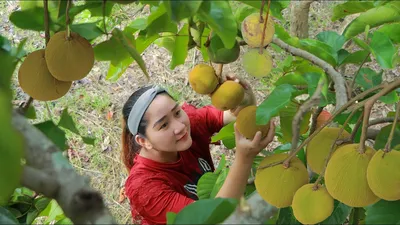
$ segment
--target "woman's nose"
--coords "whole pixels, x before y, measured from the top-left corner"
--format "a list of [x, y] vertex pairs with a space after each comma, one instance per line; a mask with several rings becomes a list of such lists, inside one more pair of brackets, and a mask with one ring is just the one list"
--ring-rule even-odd
[[185, 128], [185, 124], [182, 122], [178, 120], [176, 121], [175, 134], [179, 134], [183, 132]]

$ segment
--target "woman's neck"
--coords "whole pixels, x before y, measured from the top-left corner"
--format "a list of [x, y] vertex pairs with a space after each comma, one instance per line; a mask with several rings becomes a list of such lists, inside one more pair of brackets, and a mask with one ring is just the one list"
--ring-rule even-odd
[[139, 154], [140, 155], [143, 157], [150, 159], [157, 162], [164, 163], [171, 163], [175, 162], [179, 159], [179, 155], [178, 152], [162, 152], [154, 149], [148, 150], [142, 149]]

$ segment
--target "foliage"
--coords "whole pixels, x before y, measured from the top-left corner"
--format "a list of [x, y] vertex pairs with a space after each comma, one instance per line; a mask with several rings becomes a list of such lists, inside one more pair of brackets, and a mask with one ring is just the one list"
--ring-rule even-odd
[[[49, 20], [46, 28], [45, 11], [42, 1], [20, 1], [20, 9], [11, 13], [9, 19], [16, 26], [22, 29], [36, 31], [44, 31], [48, 28], [51, 36], [57, 32], [69, 29], [91, 42], [96, 61], [107, 61], [109, 65], [106, 79], [116, 81], [125, 73], [128, 67], [135, 63], [140, 67], [144, 75], [149, 78], [146, 63], [140, 55], [153, 43], [169, 51], [171, 60], [169, 68], [173, 70], [179, 66], [185, 64], [189, 51], [193, 49], [200, 51], [205, 62], [209, 59], [206, 43], [211, 32], [219, 37], [225, 48], [232, 48], [236, 41], [242, 41], [241, 22], [249, 15], [260, 10], [262, 1], [237, 0], [233, 2], [240, 7], [232, 7], [232, 1], [184, 1], [172, 0], [154, 1], [140, 0], [134, 4], [149, 5], [151, 14], [147, 17], [133, 19], [124, 27], [120, 27], [117, 22], [111, 19], [114, 7], [120, 5], [114, 1], [93, 0], [72, 4], [67, 12], [67, 2], [62, 0], [50, 0], [48, 6]], [[367, 91], [382, 84], [384, 74], [391, 69], [397, 68], [400, 58], [398, 54], [400, 39], [400, 1], [355, 2], [351, 1], [340, 3], [334, 7], [332, 21], [344, 18], [351, 14], [360, 13], [346, 28], [342, 34], [331, 31], [324, 31], [312, 38], [300, 39], [289, 34], [283, 20], [282, 11], [289, 6], [288, 1], [271, 1], [269, 14], [275, 21], [275, 37], [292, 47], [308, 52], [323, 60], [336, 70], [348, 65], [356, 66], [355, 89]], [[24, 49], [25, 40], [15, 47], [4, 37], [0, 35], [0, 52], [2, 72], [0, 79], [0, 120], [2, 127], [0, 138], [0, 222], [30, 224], [38, 221], [48, 224], [54, 222], [58, 224], [70, 222], [55, 201], [39, 195], [23, 187], [19, 187], [23, 166], [20, 160], [24, 158], [21, 138], [11, 125], [11, 98], [10, 81], [18, 64], [23, 61], [27, 53]], [[280, 76], [268, 97], [262, 100], [257, 109], [257, 123], [265, 124], [275, 117], [279, 117], [281, 121], [276, 134], [282, 144], [270, 152], [264, 150], [253, 162], [253, 172], [267, 155], [290, 151], [293, 134], [292, 120], [305, 100], [299, 101], [300, 96], [306, 96], [306, 101], [314, 94], [319, 83], [323, 82], [319, 107], [337, 104], [331, 76], [324, 68], [317, 67], [311, 60], [300, 56], [289, 55], [281, 62], [275, 62], [276, 66], [272, 71]], [[203, 175], [199, 181], [197, 192], [200, 200], [176, 214], [170, 212], [167, 216], [169, 224], [186, 223], [208, 224], [222, 222], [233, 212], [238, 203], [231, 199], [215, 198], [229, 171], [223, 156], [217, 170]], [[382, 200], [361, 210], [356, 210], [336, 200], [333, 214], [320, 224], [345, 223], [349, 215], [352, 220], [365, 217], [365, 224], [380, 223], [399, 223], [400, 220], [396, 213], [400, 201], [389, 202]], [[67, 149], [65, 131], [71, 132], [81, 137], [82, 141], [87, 144], [93, 144], [95, 140], [80, 134], [66, 107], [57, 123], [53, 120], [46, 120], [33, 125], [41, 131], [63, 151]], [[212, 142], [221, 141], [228, 149], [234, 149], [235, 145], [233, 122], [223, 128], [219, 133], [212, 137]], [[286, 224], [298, 224], [290, 207], [280, 209], [279, 215], [265, 223]], [[301, 121], [300, 144], [309, 138], [311, 124], [310, 117], [315, 109], [308, 109], [306, 116]], [[346, 130], [352, 133], [358, 118], [350, 120], [348, 124], [344, 124], [349, 112], [344, 111], [335, 116], [334, 121], [340, 126], [345, 125]], [[378, 100], [391, 107], [399, 100], [399, 88], [383, 95]], [[381, 130], [376, 139], [375, 148], [384, 148], [392, 126], [390, 124]], [[304, 148], [294, 154], [306, 165]], [[246, 190], [245, 196], [249, 197], [257, 189], [251, 183]], [[356, 51], [351, 51], [345, 44], [352, 41], [360, 48]], [[78, 23], [73, 18], [87, 14], [87, 22]], [[34, 118], [34, 108], [30, 107], [26, 116], [28, 120]], [[270, 43], [264, 51], [273, 51], [280, 47]], [[396, 128], [392, 146], [398, 145], [399, 141]], [[380, 91], [375, 90], [357, 102], [367, 99]], [[360, 141], [362, 125], [355, 140]], [[365, 66], [366, 62], [374, 63], [374, 67]], [[262, 12], [268, 11], [265, 3]], [[13, 171], [3, 175], [4, 170]], [[69, 16], [71, 24], [65, 22]], [[46, 216], [45, 221], [40, 220], [42, 216]], [[379, 68], [378, 72], [371, 68]]]

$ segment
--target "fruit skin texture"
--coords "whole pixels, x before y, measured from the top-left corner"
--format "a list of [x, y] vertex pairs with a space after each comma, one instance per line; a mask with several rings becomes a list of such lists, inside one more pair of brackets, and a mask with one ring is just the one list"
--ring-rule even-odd
[[240, 84], [236, 82], [231, 80], [227, 80], [220, 86], [217, 89], [214, 93], [212, 93], [211, 99], [212, 105], [214, 105], [217, 109], [222, 110], [227, 110], [232, 109], [236, 107], [241, 103], [243, 99], [245, 94], [244, 89]]
[[72, 81], [79, 80], [83, 78], [88, 75], [92, 68], [94, 64], [94, 51], [89, 41], [82, 37], [77, 33], [71, 31], [71, 36], [69, 40], [67, 40], [67, 35], [66, 31], [60, 31], [52, 36], [49, 41], [45, 51], [46, 58], [46, 62], [49, 70], [52, 75], [59, 80], [64, 81]]
[[303, 186], [297, 190], [293, 198], [292, 207], [294, 216], [300, 223], [305, 224], [317, 224], [323, 221], [329, 217], [332, 213], [334, 208], [334, 199], [329, 194], [325, 187], [319, 184], [317, 190], [313, 190], [314, 183], [303, 185]]
[[[306, 148], [306, 154], [307, 162], [311, 170], [317, 174], [321, 174], [325, 165], [326, 157], [328, 156], [331, 146], [337, 138], [340, 128], [332, 127], [324, 127], [308, 144]], [[350, 137], [350, 135], [347, 131], [343, 130], [340, 139]], [[338, 150], [333, 150], [336, 151]]]
[[[258, 13], [253, 13], [246, 17], [243, 21], [241, 25], [241, 30], [244, 41], [248, 44], [249, 47], [261, 47], [261, 43], [262, 35], [264, 27], [264, 22], [260, 23], [260, 14]], [[267, 25], [265, 32], [263, 47], [264, 47], [270, 43], [271, 43], [273, 37], [275, 32], [274, 23], [272, 16], [269, 15]], [[265, 22], [266, 16], [267, 15], [263, 15], [263, 18]]]
[[204, 64], [198, 64], [190, 71], [189, 76], [189, 83], [194, 91], [197, 93], [202, 94], [211, 94], [217, 88], [218, 84], [218, 80], [216, 76], [214, 68], [212, 66]]
[[384, 152], [383, 150], [378, 150], [372, 158], [368, 165], [367, 172], [367, 178], [369, 186], [375, 195], [384, 200], [391, 201], [400, 200], [400, 152], [395, 150], [390, 151], [383, 156]]
[[320, 127], [332, 116], [328, 111], [324, 110], [323, 110], [317, 118], [316, 129], [318, 129]]
[[223, 64], [227, 64], [235, 61], [239, 58], [240, 52], [240, 47], [238, 42], [236, 41], [233, 47], [230, 49], [225, 48], [225, 47], [222, 41], [219, 36], [214, 33], [211, 36], [210, 40], [210, 44], [207, 48], [207, 51], [211, 61], [215, 63]]
[[31, 96], [33, 99], [41, 101], [49, 101], [58, 99], [65, 95], [69, 90], [73, 82], [68, 82], [60, 81], [53, 77], [49, 71], [46, 64], [45, 55], [45, 49], [39, 49], [29, 54], [21, 65], [18, 74], [18, 78], [20, 86], [24, 92]]
[[339, 147], [334, 153], [328, 163], [325, 174], [325, 184], [328, 191], [332, 197], [345, 204], [352, 207], [364, 207], [375, 203], [380, 200], [372, 191], [369, 186], [367, 180], [367, 168], [370, 161], [376, 151], [374, 149], [367, 146], [365, 151], [362, 155], [358, 150], [359, 144], [349, 144]]
[[250, 75], [256, 78], [261, 78], [266, 76], [271, 72], [273, 64], [272, 63], [272, 59], [269, 53], [265, 50], [263, 50], [262, 54], [260, 54], [259, 49], [249, 49], [248, 51], [243, 54], [242, 65], [243, 65], [243, 69]]
[[[290, 165], [287, 169], [281, 164], [271, 167], [266, 168], [261, 170], [257, 170], [255, 178], [255, 185], [258, 192], [263, 199], [270, 204], [278, 208], [282, 208], [290, 206], [292, 203], [295, 192], [302, 186], [308, 183], [309, 181], [308, 173], [306, 168], [302, 161], [296, 157], [293, 157], [290, 161]], [[261, 167], [269, 164], [283, 160], [287, 158], [288, 154], [282, 153], [278, 153], [265, 157], [259, 165]]]
[[252, 140], [254, 137], [257, 131], [261, 131], [262, 133], [262, 137], [264, 137], [268, 134], [270, 123], [268, 123], [265, 125], [257, 125], [256, 122], [256, 112], [257, 106], [253, 105], [251, 105], [244, 108], [238, 113], [236, 121], [236, 126], [239, 132], [245, 137]]

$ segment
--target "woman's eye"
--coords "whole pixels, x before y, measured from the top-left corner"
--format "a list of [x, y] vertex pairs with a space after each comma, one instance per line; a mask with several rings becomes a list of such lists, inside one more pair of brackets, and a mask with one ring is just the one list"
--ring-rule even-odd
[[181, 110], [179, 110], [175, 113], [178, 117], [180, 114]]
[[166, 127], [167, 127], [167, 123], [165, 123], [161, 125], [160, 129], [162, 129]]

